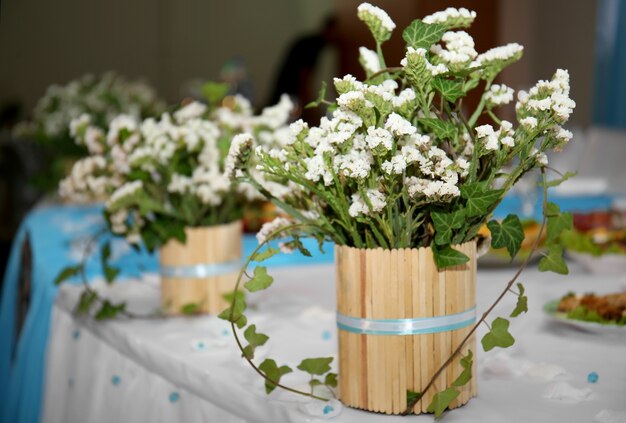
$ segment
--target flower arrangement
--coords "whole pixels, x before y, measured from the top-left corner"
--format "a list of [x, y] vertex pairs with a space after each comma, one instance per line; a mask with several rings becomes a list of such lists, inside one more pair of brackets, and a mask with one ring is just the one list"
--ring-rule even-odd
[[129, 115], [119, 115], [112, 120], [106, 133], [92, 123], [91, 117], [84, 115], [72, 121], [71, 126], [78, 144], [85, 146], [90, 155], [78, 161], [73, 167], [70, 175], [60, 183], [59, 190], [62, 197], [80, 201], [106, 197], [105, 216], [113, 234], [126, 237], [129, 242], [137, 244], [142, 240], [150, 251], [173, 238], [184, 242], [184, 228], [215, 225], [232, 222], [240, 218], [244, 204], [261, 197], [255, 189], [245, 184], [235, 186], [230, 179], [236, 164], [236, 156], [227, 154], [230, 149], [237, 150], [250, 141], [245, 132], [253, 133], [265, 146], [280, 145], [293, 105], [286, 95], [276, 106], [265, 108], [259, 117], [253, 115], [251, 105], [244, 97], [234, 96], [229, 106], [212, 107], [193, 101], [172, 114], [164, 113], [159, 119], [151, 118], [141, 121]]
[[[260, 230], [260, 247], [249, 257], [246, 266], [280, 252], [264, 245], [274, 238], [292, 238], [282, 244], [283, 249], [303, 249], [299, 237], [309, 236], [360, 249], [396, 249], [429, 247], [439, 270], [464, 264], [470, 259], [455, 246], [476, 240], [481, 226], [488, 225], [492, 248], [506, 248], [512, 258], [516, 255], [525, 236], [518, 216], [509, 215], [502, 221], [490, 220], [494, 209], [518, 180], [533, 169], [539, 169], [544, 176], [544, 219], [539, 233], [547, 227], [546, 254], [540, 261], [539, 269], [567, 273], [558, 236], [572, 224], [572, 217], [547, 200], [547, 188], [561, 181], [546, 182], [547, 152], [561, 150], [573, 136], [564, 127], [576, 104], [570, 99], [569, 72], [559, 69], [549, 81], [539, 81], [530, 91], [518, 91], [515, 105], [517, 124], [498, 118], [496, 109], [515, 100], [514, 89], [494, 82], [501, 71], [522, 57], [523, 47], [514, 43], [477, 53], [472, 37], [462, 29], [469, 27], [477, 15], [472, 11], [451, 8], [415, 21], [402, 33], [408, 47], [399, 66], [387, 66], [381, 46], [389, 38], [396, 25], [383, 10], [364, 2], [358, 9], [358, 17], [368, 26], [374, 38], [375, 50], [360, 47], [360, 59], [368, 78], [362, 82], [350, 75], [333, 80], [338, 95], [336, 104], [326, 100], [323, 89], [316, 104], [329, 104], [333, 114], [310, 129], [302, 120], [292, 123], [290, 138], [280, 150], [257, 146], [252, 155], [248, 150], [231, 151], [239, 156], [240, 170], [237, 179], [257, 187], [294, 220], [279, 219]], [[246, 301], [237, 294], [221, 317], [243, 330], [247, 346], [234, 329], [236, 339], [247, 361], [265, 378], [268, 392], [279, 386], [282, 375], [293, 370], [268, 358], [258, 366], [252, 361], [255, 348], [268, 340], [245, 317]], [[536, 250], [536, 245], [502, 293], [433, 376], [422, 392], [407, 392], [406, 413], [410, 413], [442, 372], [460, 355], [466, 342], [508, 291], [519, 298], [511, 318], [527, 311], [523, 285], [514, 283]], [[433, 396], [427, 410], [438, 416], [459, 396], [459, 388], [471, 380], [472, 350], [459, 360], [463, 371], [454, 383]], [[337, 383], [328, 358], [308, 359], [299, 368], [311, 374], [311, 392], [298, 392], [319, 399], [315, 386], [335, 387]], [[508, 331], [509, 320], [498, 316], [481, 342], [485, 350], [511, 346], [514, 340]], [[273, 281], [263, 266], [257, 266], [252, 277], [242, 269], [239, 280], [250, 293], [269, 287]], [[289, 187], [281, 196], [271, 196], [256, 179], [259, 174], [266, 180]], [[470, 91], [479, 89], [483, 92], [477, 108], [469, 111], [462, 100]]]

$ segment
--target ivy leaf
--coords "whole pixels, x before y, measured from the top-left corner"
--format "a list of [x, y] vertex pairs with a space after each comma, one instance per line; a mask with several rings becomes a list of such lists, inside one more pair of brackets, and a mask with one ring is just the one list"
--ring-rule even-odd
[[255, 347], [252, 345], [248, 345], [242, 349], [242, 356], [247, 358], [251, 360], [255, 358], [254, 357]]
[[548, 253], [540, 260], [538, 268], [541, 272], [550, 271], [560, 274], [567, 275], [569, 272], [567, 265], [563, 258], [563, 247], [558, 244], [550, 244], [548, 247]]
[[314, 378], [309, 381], [309, 385], [312, 387], [318, 386], [323, 384], [323, 382], [321, 380]]
[[126, 304], [124, 303], [114, 304], [107, 300], [105, 300], [100, 308], [97, 312], [94, 317], [97, 320], [104, 320], [113, 318], [117, 316], [117, 315], [125, 310]]
[[97, 293], [94, 291], [85, 289], [81, 294], [78, 302], [74, 310], [76, 314], [87, 314], [95, 303], [98, 297]]
[[431, 215], [435, 229], [435, 243], [442, 245], [449, 244], [451, 241], [453, 229], [458, 229], [464, 224], [464, 210], [462, 209], [451, 213], [439, 212], [432, 212]]
[[461, 393], [456, 389], [451, 387], [437, 393], [433, 397], [432, 401], [427, 408], [427, 412], [434, 413], [436, 419], [438, 419], [442, 414], [449, 406]]
[[324, 380], [324, 384], [330, 387], [337, 387], [338, 383], [337, 374], [335, 373], [328, 373], [325, 378]]
[[516, 283], [519, 291], [517, 302], [515, 308], [510, 315], [510, 317], [517, 317], [522, 313], [526, 313], [528, 310], [528, 298], [524, 295], [525, 289], [522, 283]]
[[246, 282], [244, 286], [248, 291], [253, 292], [266, 289], [273, 283], [273, 277], [267, 274], [267, 268], [263, 266], [255, 267], [253, 274], [253, 278]]
[[517, 215], [510, 214], [500, 223], [495, 220], [490, 221], [487, 225], [491, 233], [492, 239], [491, 246], [496, 249], [506, 247], [511, 259], [515, 257], [518, 252], [525, 237], [521, 221]]
[[228, 93], [230, 89], [229, 85], [225, 83], [218, 83], [210, 81], [202, 85], [202, 92], [204, 96], [208, 103], [213, 104], [220, 102]]
[[403, 32], [403, 38], [406, 42], [408, 47], [412, 47], [415, 49], [422, 48], [429, 50], [431, 46], [440, 40], [446, 30], [446, 26], [439, 24], [427, 24], [416, 18]]
[[468, 350], [468, 354], [460, 359], [460, 363], [463, 368], [462, 372], [453, 383], [452, 385], [456, 387], [460, 387], [466, 384], [471, 380], [472, 376], [473, 352], [470, 350]]
[[276, 384], [280, 382], [281, 377], [286, 374], [292, 372], [291, 368], [287, 366], [282, 366], [279, 368], [276, 363], [273, 359], [266, 359], [259, 365], [259, 369], [264, 373], [266, 377], [270, 379], [265, 381], [266, 394], [270, 393], [276, 388]]
[[[237, 293], [233, 294], [227, 294], [223, 297], [227, 299], [227, 301], [231, 302], [231, 306], [222, 311], [218, 316], [220, 318], [224, 320], [229, 321], [236, 324], [240, 329], [246, 325], [247, 319], [243, 313], [247, 307], [244, 295], [241, 291], [237, 291]], [[234, 298], [234, 304], [233, 301], [233, 296]]]
[[417, 401], [421, 396], [421, 394], [422, 393], [409, 390], [407, 390], [407, 404], [411, 404], [415, 401]]
[[268, 247], [265, 251], [257, 253], [254, 257], [253, 260], [256, 262], [261, 262], [266, 260], [272, 257], [280, 252], [280, 250], [272, 247]]
[[478, 183], [467, 184], [460, 187], [462, 199], [463, 198], [467, 200], [467, 216], [469, 217], [485, 215], [488, 211], [500, 198], [505, 191], [502, 189], [488, 189], [483, 183], [477, 182]]
[[323, 375], [331, 370], [330, 364], [333, 360], [333, 357], [322, 357], [320, 358], [313, 358], [305, 359], [296, 367], [299, 369], [312, 375]]
[[450, 139], [455, 138], [457, 131], [457, 127], [449, 121], [445, 121], [435, 118], [421, 118], [417, 121], [424, 126], [429, 130], [433, 132], [438, 139]]
[[442, 246], [437, 246], [434, 244], [431, 245], [435, 262], [439, 270], [448, 267], [454, 266], [461, 265], [469, 261], [469, 257], [468, 257], [463, 253], [454, 249], [450, 245]]
[[255, 347], [261, 346], [265, 344], [269, 338], [267, 335], [260, 333], [256, 333], [256, 325], [252, 324], [244, 332], [244, 337], [249, 343]]
[[548, 182], [547, 182], [546, 186], [549, 187], [555, 187], [560, 185], [567, 180], [577, 175], [577, 172], [565, 172], [567, 173], [563, 174], [561, 178], [555, 179]]
[[197, 314], [200, 310], [200, 304], [196, 303], [187, 303], [181, 307], [181, 312], [185, 315], [193, 315]]
[[495, 347], [508, 348], [514, 344], [515, 340], [508, 330], [510, 324], [508, 320], [500, 317], [497, 317], [492, 323], [490, 331], [482, 337], [481, 343], [485, 352], [489, 351]]
[[54, 280], [54, 285], [59, 285], [63, 282], [81, 273], [83, 266], [81, 264], [74, 266], [68, 266], [61, 270]]
[[571, 213], [561, 212], [559, 206], [553, 203], [548, 203], [546, 209], [547, 221], [546, 242], [551, 242], [557, 240], [561, 233], [565, 230], [569, 230], [573, 228], [573, 218]]
[[433, 88], [439, 92], [443, 98], [450, 102], [454, 102], [460, 97], [465, 95], [462, 82], [455, 81], [442, 78], [435, 78], [432, 83]]

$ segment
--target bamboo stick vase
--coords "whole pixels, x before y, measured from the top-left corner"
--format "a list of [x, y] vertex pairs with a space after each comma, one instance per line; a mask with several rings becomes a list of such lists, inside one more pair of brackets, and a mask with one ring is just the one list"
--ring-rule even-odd
[[[343, 246], [335, 246], [337, 291], [339, 358], [339, 400], [351, 407], [389, 414], [400, 414], [407, 408], [407, 391], [420, 392], [469, 331], [475, 319], [476, 251], [475, 241], [453, 247], [471, 258], [467, 264], [438, 271], [430, 248], [385, 250], [381, 249], [360, 249]], [[435, 393], [450, 386], [463, 370], [456, 359], [438, 378], [414, 409], [415, 414], [425, 412]], [[474, 358], [473, 376], [470, 382], [459, 389], [461, 393], [449, 408], [459, 407], [476, 395], [476, 358]], [[474, 335], [462, 350], [465, 355], [470, 348], [476, 356], [476, 340]]]
[[176, 240], [169, 241], [160, 250], [159, 260], [161, 279], [161, 306], [166, 313], [172, 315], [182, 314], [186, 306], [193, 308], [195, 312], [217, 314], [228, 306], [222, 295], [233, 291], [238, 273], [242, 264], [242, 225], [240, 220], [229, 224], [195, 228], [186, 228], [186, 245]]

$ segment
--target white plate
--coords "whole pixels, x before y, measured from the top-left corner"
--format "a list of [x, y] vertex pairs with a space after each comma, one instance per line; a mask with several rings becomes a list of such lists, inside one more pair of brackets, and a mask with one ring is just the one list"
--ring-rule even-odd
[[557, 311], [557, 308], [560, 300], [554, 300], [545, 304], [543, 308], [544, 312], [549, 320], [557, 323], [566, 325], [586, 332], [590, 332], [602, 334], [613, 334], [626, 335], [626, 326], [619, 326], [612, 324], [602, 324], [571, 319], [567, 318], [566, 313]]
[[626, 274], [626, 254], [606, 254], [599, 256], [594, 256], [590, 254], [577, 252], [569, 250], [567, 252], [567, 256], [574, 261], [580, 263], [588, 272], [598, 274], [610, 274], [614, 275], [619, 274]]

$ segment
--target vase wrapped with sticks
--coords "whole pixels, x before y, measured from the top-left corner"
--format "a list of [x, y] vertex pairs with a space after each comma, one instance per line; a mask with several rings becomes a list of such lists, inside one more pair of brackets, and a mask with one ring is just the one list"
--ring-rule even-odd
[[226, 307], [225, 294], [232, 292], [237, 274], [241, 266], [242, 232], [241, 220], [229, 224], [185, 229], [186, 243], [182, 243], [176, 240], [170, 240], [160, 250], [159, 259], [161, 282], [161, 307], [168, 314], [173, 315], [191, 312], [217, 314]]

